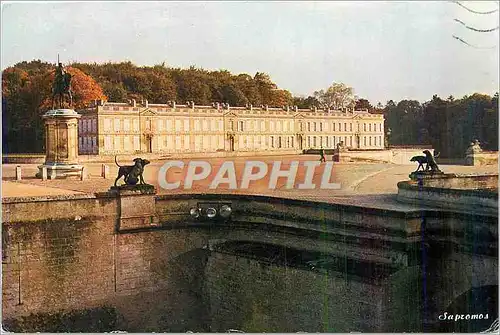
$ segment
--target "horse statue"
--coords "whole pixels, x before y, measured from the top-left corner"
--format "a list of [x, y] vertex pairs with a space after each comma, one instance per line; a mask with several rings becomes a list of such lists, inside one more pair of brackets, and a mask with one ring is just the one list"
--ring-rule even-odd
[[52, 89], [52, 107], [55, 108], [55, 98], [57, 97], [58, 104], [57, 105], [58, 108], [64, 108], [64, 98], [67, 94], [69, 101], [69, 106], [71, 107], [73, 103], [72, 97], [71, 84], [71, 74], [67, 73], [64, 69], [62, 63], [59, 62], [56, 70], [55, 77]]

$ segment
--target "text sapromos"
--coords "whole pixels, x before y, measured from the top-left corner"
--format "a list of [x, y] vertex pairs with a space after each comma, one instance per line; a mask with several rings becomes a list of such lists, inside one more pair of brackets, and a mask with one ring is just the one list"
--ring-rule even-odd
[[447, 312], [443, 312], [445, 313], [438, 316], [439, 320], [448, 320], [455, 321], [455, 322], [459, 320], [477, 320], [488, 319], [488, 314], [486, 313], [485, 315], [481, 314], [448, 314]]
[[[278, 178], [286, 178], [285, 189], [291, 189], [296, 188], [302, 190], [309, 190], [318, 188], [313, 181], [315, 174], [315, 169], [322, 164], [318, 161], [305, 161], [301, 163], [305, 169], [305, 174], [301, 179], [299, 184], [296, 184], [296, 178], [299, 166], [299, 161], [291, 161], [288, 169], [281, 169], [281, 161], [274, 161], [270, 172], [267, 163], [260, 161], [246, 161], [242, 175], [238, 183], [234, 162], [232, 161], [226, 161], [220, 167], [209, 183], [209, 189], [216, 189], [221, 185], [226, 184], [229, 189], [249, 189], [250, 182], [263, 179], [269, 176], [268, 188], [272, 190], [276, 189]], [[213, 173], [211, 164], [205, 161], [190, 161], [187, 165], [187, 169], [183, 187], [185, 189], [191, 189], [194, 181], [199, 181], [207, 179]], [[158, 175], [158, 181], [161, 188], [168, 190], [176, 189], [180, 187], [182, 181], [168, 182], [166, 177], [168, 170], [172, 168], [185, 169], [185, 163], [181, 161], [167, 161], [160, 169]], [[319, 187], [321, 189], [341, 189], [340, 183], [330, 183], [333, 166], [332, 161], [325, 164]]]

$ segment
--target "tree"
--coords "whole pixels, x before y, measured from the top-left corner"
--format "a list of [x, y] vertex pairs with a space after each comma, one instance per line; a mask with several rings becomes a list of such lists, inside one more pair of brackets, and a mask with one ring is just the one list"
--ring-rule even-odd
[[341, 110], [353, 105], [354, 101], [353, 88], [349, 87], [342, 83], [333, 83], [326, 91], [322, 90], [314, 92], [314, 96], [316, 97], [319, 102], [321, 107], [326, 108], [337, 110]]
[[295, 96], [292, 103], [300, 109], [308, 109], [314, 107], [319, 107], [320, 105], [319, 101], [315, 97], [311, 96], [306, 97], [308, 98], [296, 97]]
[[[71, 85], [73, 100], [73, 108], [80, 109], [87, 107], [91, 101], [102, 99], [105, 100], [108, 98], [104, 95], [102, 88], [100, 86], [94, 79], [77, 68], [67, 66], [66, 71], [71, 74]], [[49, 75], [45, 77], [43, 84], [44, 87], [50, 87], [55, 77], [55, 71], [51, 71]], [[52, 107], [52, 97], [50, 93], [44, 100], [41, 106], [42, 111]]]
[[360, 98], [362, 99], [357, 99], [355, 103], [355, 109], [358, 110], [366, 110], [370, 111], [374, 108], [373, 107], [367, 99]]

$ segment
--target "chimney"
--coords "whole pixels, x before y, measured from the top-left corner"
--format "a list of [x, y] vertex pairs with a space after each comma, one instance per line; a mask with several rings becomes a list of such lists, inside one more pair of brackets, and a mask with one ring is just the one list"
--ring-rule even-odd
[[298, 106], [295, 105], [294, 107], [294, 111], [297, 112], [298, 112]]
[[148, 101], [146, 98], [144, 105], [145, 104], [146, 109], [148, 106]]
[[137, 103], [136, 105], [136, 100], [134, 99], [132, 99], [132, 107], [136, 107]]

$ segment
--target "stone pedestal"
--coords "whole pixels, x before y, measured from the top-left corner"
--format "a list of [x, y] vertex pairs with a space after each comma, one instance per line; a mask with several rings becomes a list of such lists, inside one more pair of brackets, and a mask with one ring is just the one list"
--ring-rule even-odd
[[76, 176], [81, 176], [83, 166], [78, 164], [78, 120], [81, 116], [72, 109], [58, 109], [48, 111], [43, 117], [45, 124], [46, 144], [45, 142], [46, 152], [45, 163], [38, 167], [39, 171], [36, 175], [37, 178], [42, 178], [42, 169], [46, 168], [49, 179], [54, 179], [59, 177]]
[[117, 230], [119, 231], [135, 229], [142, 229], [157, 226], [159, 221], [156, 213], [155, 200], [156, 190], [154, 186], [150, 185], [136, 185], [132, 186], [128, 185], [118, 186], [119, 187], [112, 186], [108, 192], [113, 195], [119, 198], [118, 205], [119, 203], [119, 221], [117, 225]]
[[445, 177], [446, 175], [444, 172], [440, 171], [433, 172], [429, 171], [419, 171], [415, 172], [412, 172], [409, 176], [410, 179], [414, 181], [420, 181], [432, 179], [440, 179]]

